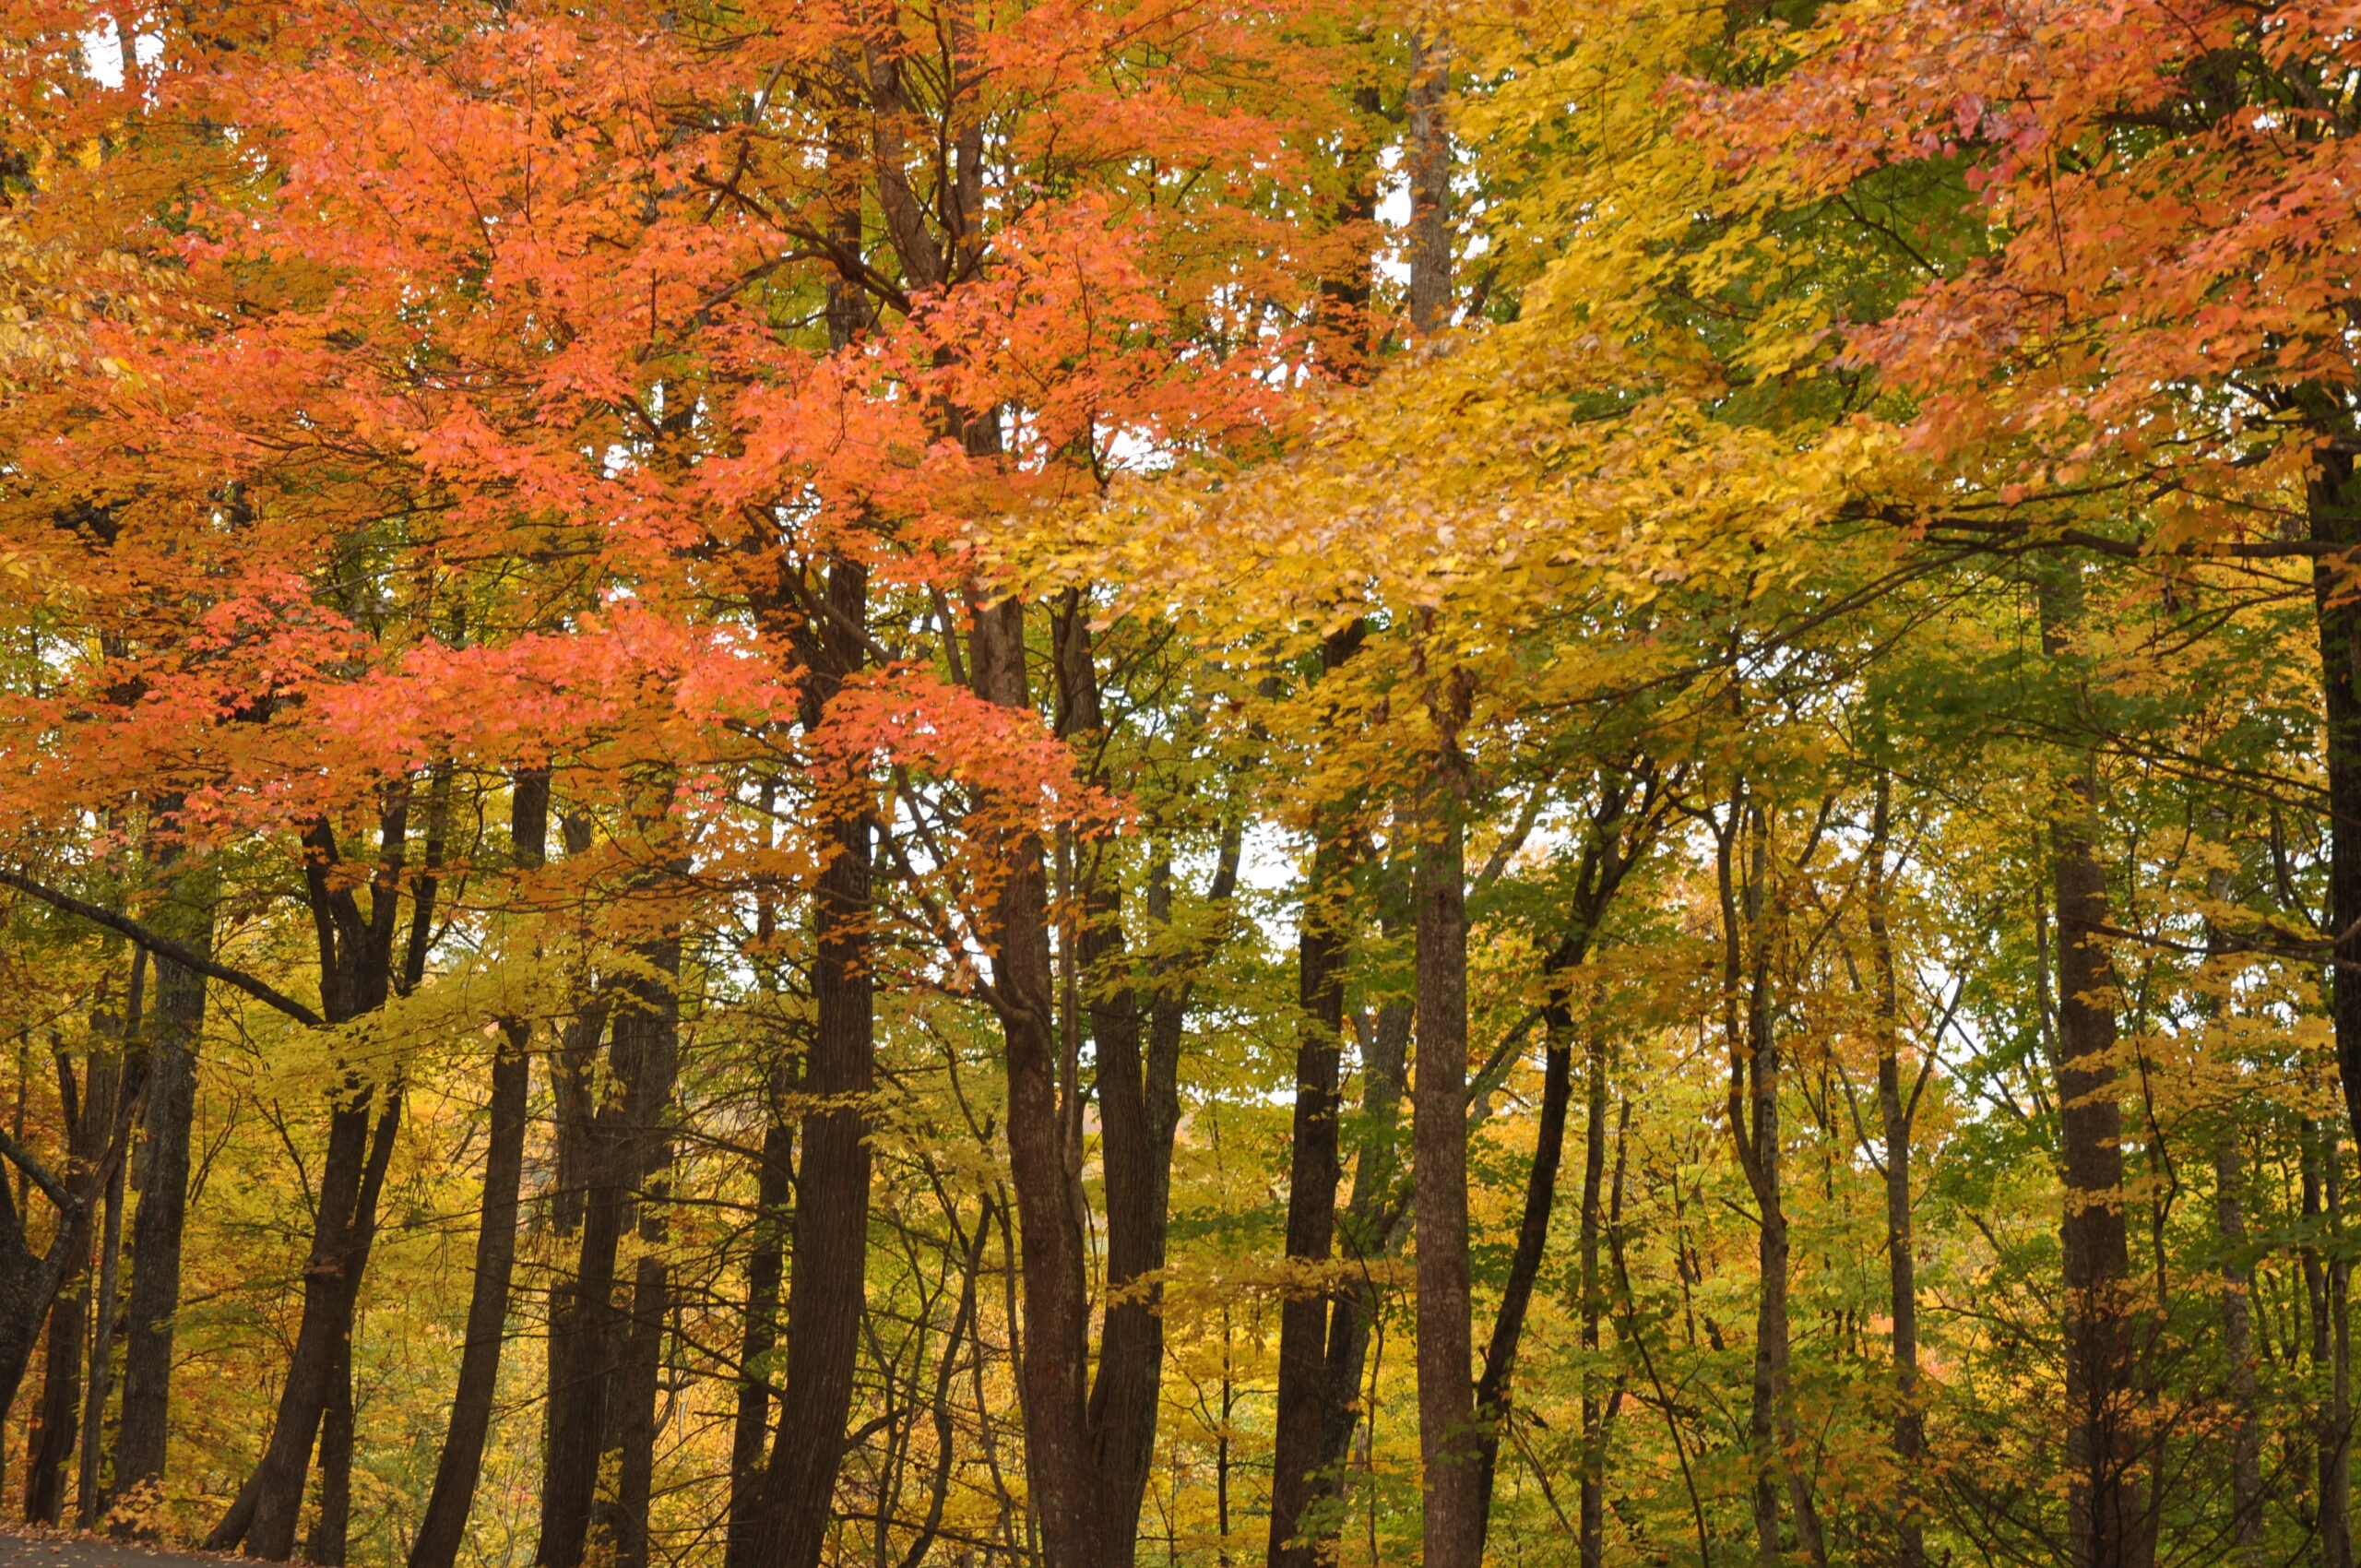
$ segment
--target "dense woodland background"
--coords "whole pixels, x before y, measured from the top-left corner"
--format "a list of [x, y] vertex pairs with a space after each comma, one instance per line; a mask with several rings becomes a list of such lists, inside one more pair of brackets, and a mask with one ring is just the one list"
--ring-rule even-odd
[[1394, 1563], [2352, 1565], [2354, 1103], [2361, 1087], [2361, 15], [2330, 0], [5, 0], [0, 49], [0, 1498], [13, 1515], [326, 1564], [568, 1568]]

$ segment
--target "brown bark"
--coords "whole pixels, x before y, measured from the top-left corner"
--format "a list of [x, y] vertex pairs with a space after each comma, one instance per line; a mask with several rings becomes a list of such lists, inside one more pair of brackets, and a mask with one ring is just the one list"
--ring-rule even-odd
[[1466, 924], [1462, 781], [1454, 745], [1449, 738], [1421, 794], [1414, 889], [1418, 1041], [1413, 1114], [1417, 1237], [1417, 1375], [1425, 1504], [1422, 1530], [1426, 1568], [1477, 1568], [1482, 1553], [1483, 1500], [1473, 1384], [1468, 1246], [1466, 1146]]
[[782, 1235], [789, 1220], [794, 1130], [775, 1112], [758, 1159], [754, 1243], [748, 1261], [747, 1298], [742, 1328], [739, 1388], [733, 1420], [730, 1510], [725, 1534], [724, 1568], [752, 1568], [759, 1529], [769, 1431], [771, 1355], [775, 1348], [783, 1264]]
[[529, 1027], [514, 1020], [505, 1022], [491, 1071], [490, 1127], [470, 1301], [452, 1408], [435, 1476], [409, 1560], [409, 1568], [450, 1568], [464, 1538], [490, 1426], [506, 1325], [516, 1245], [519, 1187], [528, 1124]]
[[[1129, 1568], [1135, 1557], [1139, 1513], [1153, 1454], [1163, 1350], [1162, 1324], [1153, 1277], [1165, 1262], [1173, 1082], [1169, 1070], [1159, 1079], [1144, 1052], [1141, 999], [1131, 976], [1119, 881], [1103, 840], [1083, 851], [1075, 957], [1095, 1057], [1104, 1180], [1107, 1300], [1088, 1412], [1101, 1506], [1100, 1544], [1107, 1568]], [[1053, 620], [1059, 735], [1085, 752], [1085, 776], [1104, 782], [1095, 757], [1107, 729], [1086, 603], [1078, 591], [1062, 598]]]
[[[1007, 1075], [1007, 1135], [1023, 1283], [1019, 1368], [1029, 1484], [1039, 1525], [1045, 1568], [1097, 1568], [1102, 1560], [1103, 1502], [1090, 1432], [1086, 1379], [1089, 1358], [1086, 1227], [1062, 1133], [1043, 845], [1037, 831], [1006, 831], [991, 860], [998, 875], [985, 936], [991, 961], [989, 999], [1003, 1029]], [[1029, 711], [1023, 605], [1014, 598], [990, 602], [972, 600], [971, 677], [978, 695], [1005, 707]], [[996, 434], [979, 429], [988, 419], [968, 424], [969, 450], [996, 448]]]
[[[196, 1083], [196, 1052], [202, 1031], [208, 981], [204, 975], [160, 955], [153, 957], [155, 996], [148, 1041], [150, 1063], [136, 1182], [139, 1194], [130, 1245], [130, 1283], [125, 1302], [123, 1383], [109, 1503], [133, 1505], [119, 1532], [153, 1534], [138, 1523], [137, 1507], [163, 1480], [168, 1455], [172, 1374]], [[166, 898], [153, 919], [158, 927], [201, 956], [210, 956], [215, 918], [210, 878], [204, 871], [167, 863]]]
[[[2111, 926], [2106, 874], [2095, 840], [2099, 786], [2094, 755], [2082, 754], [2050, 829], [2051, 876], [2058, 942], [2058, 1059], [2055, 1065], [2061, 1125], [2065, 1210], [2061, 1226], [2065, 1313], [2070, 1535], [2075, 1568], [2144, 1568], [2152, 1554], [2138, 1474], [2137, 1396], [2123, 1186], [2122, 1121], [2113, 1051], [2117, 1039], [2111, 962], [2101, 932]], [[2080, 579], [2068, 565], [2041, 582], [2038, 598], [2045, 653], [2070, 671], [2080, 662], [2082, 602]]]
[[[810, 1103], [797, 1136], [801, 1151], [793, 1219], [781, 1422], [765, 1484], [769, 1494], [756, 1561], [787, 1568], [815, 1568], [825, 1543], [857, 1369], [864, 1294], [871, 1175], [869, 1098], [874, 1086], [873, 986], [870, 953], [871, 825], [864, 805], [849, 802], [826, 820], [827, 857], [814, 890], [813, 1027], [800, 1088]], [[839, 560], [829, 572], [825, 628], [806, 632], [806, 729], [818, 728], [827, 698], [860, 665], [867, 609], [865, 571], [856, 563]]]
[[[1340, 1166], [1338, 1097], [1347, 955], [1349, 941], [1355, 835], [1341, 802], [1332, 806], [1318, 833], [1300, 916], [1295, 1094], [1292, 1115], [1286, 1255], [1291, 1265], [1323, 1271], [1331, 1259]], [[1292, 1284], [1281, 1306], [1267, 1562], [1274, 1568], [1312, 1568], [1317, 1546], [1302, 1513], [1321, 1491], [1319, 1468], [1328, 1458], [1325, 1440], [1338, 1392], [1329, 1389], [1328, 1345], [1331, 1291]], [[1323, 640], [1323, 674], [1340, 670], [1359, 647], [1366, 628], [1358, 618]]]
[[[333, 1395], [336, 1370], [348, 1348], [362, 1280], [375, 1229], [375, 1204], [399, 1115], [400, 1095], [350, 1077], [331, 1110], [296, 1341], [263, 1457], [205, 1543], [208, 1550], [244, 1547], [249, 1555], [281, 1562], [292, 1556], [314, 1443]], [[408, 780], [398, 780], [386, 790], [365, 915], [352, 889], [335, 875], [340, 859], [333, 829], [321, 818], [304, 831], [307, 889], [317, 944], [323, 1016], [333, 1027], [381, 1008], [397, 985], [397, 915], [401, 902], [409, 803]], [[410, 887], [414, 903], [432, 903], [431, 881]], [[381, 1106], [375, 1139], [371, 1138], [372, 1113]]]

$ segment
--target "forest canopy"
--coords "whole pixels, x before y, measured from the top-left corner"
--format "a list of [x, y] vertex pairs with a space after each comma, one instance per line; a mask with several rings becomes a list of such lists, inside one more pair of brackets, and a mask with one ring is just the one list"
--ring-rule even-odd
[[2361, 1033], [2361, 13], [2329, 0], [0, 0], [0, 1509], [27, 1525], [332, 1568], [1226, 1568], [2352, 1565]]

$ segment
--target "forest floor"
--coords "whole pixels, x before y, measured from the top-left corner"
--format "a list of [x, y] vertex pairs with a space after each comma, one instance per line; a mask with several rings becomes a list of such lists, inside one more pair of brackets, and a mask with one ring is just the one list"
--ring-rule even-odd
[[0, 1568], [222, 1568], [240, 1560], [221, 1556], [155, 1549], [97, 1536], [42, 1531], [12, 1523], [0, 1526]]

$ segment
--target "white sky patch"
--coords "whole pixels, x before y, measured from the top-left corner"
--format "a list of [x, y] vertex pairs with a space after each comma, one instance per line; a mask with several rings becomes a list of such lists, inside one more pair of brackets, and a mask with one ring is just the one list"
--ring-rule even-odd
[[[113, 18], [108, 17], [101, 25], [83, 34], [82, 46], [85, 65], [92, 78], [110, 89], [121, 88], [125, 79], [125, 58], [122, 37]], [[143, 70], [161, 58], [164, 42], [160, 33], [138, 32], [133, 37], [133, 58]]]

